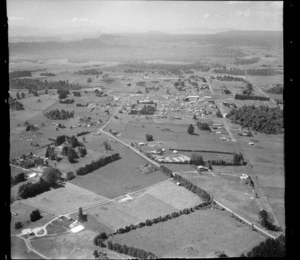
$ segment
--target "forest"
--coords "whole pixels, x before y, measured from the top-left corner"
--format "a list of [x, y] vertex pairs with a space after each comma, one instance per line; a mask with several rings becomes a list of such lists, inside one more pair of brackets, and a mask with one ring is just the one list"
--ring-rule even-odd
[[227, 118], [231, 119], [232, 122], [240, 125], [246, 128], [250, 128], [255, 131], [262, 133], [269, 134], [279, 134], [283, 133], [283, 112], [280, 108], [276, 107], [277, 108], [271, 108], [267, 106], [261, 106], [257, 107], [253, 105], [249, 106], [244, 105], [244, 106], [238, 109], [233, 109], [227, 114]]

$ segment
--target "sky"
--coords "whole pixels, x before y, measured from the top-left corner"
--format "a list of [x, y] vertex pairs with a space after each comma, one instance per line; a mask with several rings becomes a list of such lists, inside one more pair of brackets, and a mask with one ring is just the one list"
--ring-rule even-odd
[[90, 28], [97, 29], [105, 33], [124, 32], [145, 32], [154, 30], [171, 33], [181, 29], [202, 27], [215, 28], [228, 28], [246, 30], [282, 30], [283, 16], [283, 1], [118, 1], [78, 0], [7, 0], [7, 13], [9, 26], [23, 26], [37, 28], [55, 28], [59, 31], [75, 29]]

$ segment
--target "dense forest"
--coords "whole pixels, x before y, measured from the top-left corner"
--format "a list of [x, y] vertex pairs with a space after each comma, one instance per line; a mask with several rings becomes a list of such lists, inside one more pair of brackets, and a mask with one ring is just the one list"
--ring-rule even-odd
[[270, 100], [270, 97], [261, 96], [247, 95], [235, 94], [235, 99], [242, 100], [261, 100], [266, 101]]
[[246, 128], [250, 128], [255, 131], [267, 134], [279, 134], [283, 133], [283, 112], [279, 107], [274, 108], [270, 108], [266, 106], [262, 106], [256, 107], [254, 105], [250, 106], [244, 106], [238, 109], [233, 109], [227, 114], [227, 118], [231, 119], [233, 123], [239, 124]]
[[52, 89], [69, 88], [75, 90], [77, 90], [81, 88], [78, 83], [76, 84], [72, 84], [68, 83], [68, 81], [61, 80], [57, 81], [49, 81], [45, 80], [43, 81], [36, 79], [22, 78], [24, 79], [12, 79], [10, 82], [10, 88], [13, 89], [26, 89], [37, 90]]

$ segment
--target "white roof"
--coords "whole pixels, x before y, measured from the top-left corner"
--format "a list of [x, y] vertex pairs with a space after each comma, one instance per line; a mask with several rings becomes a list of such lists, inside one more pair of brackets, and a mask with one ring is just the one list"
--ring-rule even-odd
[[83, 230], [84, 230], [84, 226], [81, 225], [77, 225], [79, 226], [76, 226], [73, 228], [71, 230], [72, 233], [77, 233]]

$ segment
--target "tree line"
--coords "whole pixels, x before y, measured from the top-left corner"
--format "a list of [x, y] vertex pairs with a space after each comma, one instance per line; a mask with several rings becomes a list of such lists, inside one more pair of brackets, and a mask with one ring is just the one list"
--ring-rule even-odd
[[257, 63], [259, 60], [260, 62], [260, 58], [254, 58], [256, 57], [248, 59], [242, 58], [236, 58], [235, 63], [237, 65], [245, 65]]
[[257, 107], [253, 105], [251, 106], [246, 106], [246, 105], [238, 109], [234, 109], [229, 112], [227, 116], [232, 122], [240, 125], [246, 128], [250, 128], [255, 131], [267, 134], [278, 134], [283, 133], [283, 111], [279, 107], [273, 108], [266, 106], [261, 106]]
[[132, 247], [129, 247], [125, 245], [122, 245], [118, 243], [113, 243], [110, 241], [108, 241], [107, 246], [109, 250], [112, 250], [122, 254], [128, 255], [139, 259], [157, 259], [157, 258], [153, 253], [145, 251], [145, 250]]
[[243, 95], [239, 94], [235, 94], [235, 99], [240, 100], [256, 100], [269, 101], [270, 99], [270, 97], [260, 96]]
[[236, 77], [229, 75], [219, 75], [215, 76], [211, 76], [211, 79], [216, 79], [220, 81], [245, 81], [244, 78], [240, 77]]
[[10, 88], [15, 89], [26, 89], [37, 90], [52, 89], [69, 88], [75, 90], [77, 90], [81, 88], [81, 86], [79, 86], [79, 83], [75, 84], [70, 84], [67, 80], [51, 81], [44, 80], [44, 81], [38, 79], [24, 78], [21, 79], [17, 78], [13, 78], [10, 82]]
[[133, 230], [147, 226], [151, 226], [151, 225], [170, 220], [178, 217], [182, 215], [187, 215], [195, 211], [195, 210], [199, 210], [203, 208], [207, 207], [211, 205], [210, 202], [203, 202], [193, 207], [187, 208], [161, 216], [152, 219], [148, 219], [143, 222], [140, 222], [137, 224], [136, 225], [132, 224], [123, 228], [121, 228], [117, 229], [114, 233], [110, 234], [113, 235], [127, 233]]
[[93, 161], [89, 164], [84, 165], [86, 166], [80, 167], [80, 168], [76, 170], [76, 174], [79, 175], [85, 175], [98, 169], [99, 168], [104, 166], [116, 160], [120, 159], [119, 153], [116, 153], [109, 156], [103, 157], [102, 157], [95, 161]]

